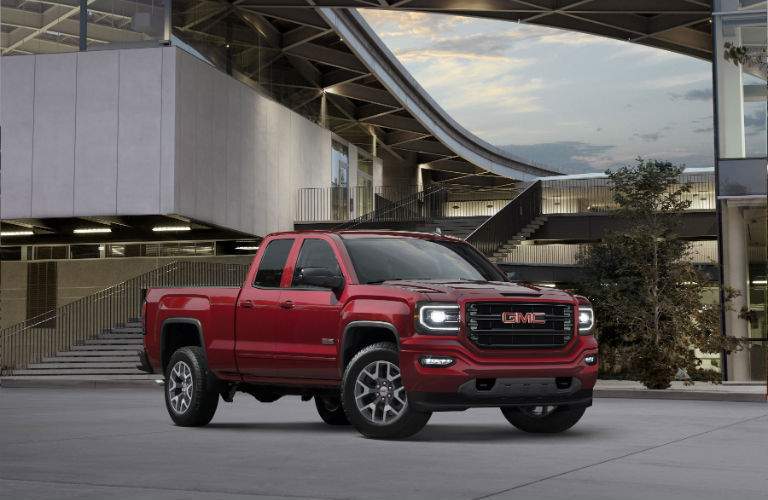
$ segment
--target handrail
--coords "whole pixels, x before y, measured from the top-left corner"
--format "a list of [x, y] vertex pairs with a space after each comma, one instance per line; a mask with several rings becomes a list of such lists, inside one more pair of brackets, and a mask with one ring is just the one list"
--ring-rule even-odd
[[434, 214], [438, 213], [447, 193], [447, 187], [441, 183], [435, 183], [422, 190], [406, 196], [398, 200], [389, 200], [377, 195], [374, 200], [374, 210], [357, 218], [335, 226], [334, 230], [352, 229], [366, 223], [379, 222], [398, 222], [402, 221], [415, 222], [428, 222], [432, 220]]
[[542, 214], [541, 195], [541, 181], [535, 181], [523, 186], [522, 191], [498, 212], [487, 220], [468, 236], [466, 240], [487, 256], [491, 256], [500, 247], [513, 238], [534, 219]]
[[0, 333], [0, 373], [7, 372], [36, 362], [59, 351], [67, 350], [78, 343], [95, 337], [107, 329], [141, 315], [141, 308], [147, 288], [181, 286], [241, 286], [248, 267], [244, 264], [192, 261], [173, 261], [164, 265], [66, 304], [4, 329]]

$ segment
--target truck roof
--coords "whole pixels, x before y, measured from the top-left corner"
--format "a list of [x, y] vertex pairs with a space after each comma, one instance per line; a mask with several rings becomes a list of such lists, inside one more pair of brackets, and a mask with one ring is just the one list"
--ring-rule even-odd
[[269, 234], [265, 237], [289, 235], [316, 234], [336, 234], [345, 238], [350, 237], [377, 236], [406, 237], [433, 240], [456, 241], [465, 241], [461, 239], [451, 236], [434, 233], [407, 231], [385, 230], [372, 230], [368, 229], [352, 230], [340, 229], [342, 230], [299, 230], [278, 232]]

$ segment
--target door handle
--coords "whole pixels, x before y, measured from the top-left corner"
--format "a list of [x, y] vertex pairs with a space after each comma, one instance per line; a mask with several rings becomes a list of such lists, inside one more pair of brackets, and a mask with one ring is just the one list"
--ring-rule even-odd
[[293, 302], [290, 300], [287, 300], [280, 302], [279, 306], [284, 309], [292, 309], [294, 306]]
[[245, 308], [251, 309], [255, 307], [255, 304], [250, 300], [244, 300], [240, 302], [240, 307]]

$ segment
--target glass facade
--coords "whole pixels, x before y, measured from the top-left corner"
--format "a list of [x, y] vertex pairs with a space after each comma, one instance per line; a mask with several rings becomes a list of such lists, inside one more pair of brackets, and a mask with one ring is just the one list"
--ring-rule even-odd
[[717, 197], [720, 222], [722, 285], [739, 293], [724, 313], [724, 324], [727, 335], [748, 340], [744, 349], [727, 357], [727, 378], [732, 381], [766, 380], [766, 361], [768, 341], [768, 322], [766, 318], [768, 277], [766, 200], [768, 196], [768, 85], [768, 5], [765, 1], [743, 0], [715, 0], [713, 8], [714, 59], [717, 169]]
[[331, 210], [334, 220], [344, 220], [348, 217], [350, 209], [349, 206], [349, 151], [346, 145], [338, 141], [333, 141], [332, 146], [331, 169]]
[[1, 0], [0, 28], [2, 35], [2, 55], [73, 52], [83, 50], [93, 50], [130, 47], [155, 46], [170, 39], [170, 0]]

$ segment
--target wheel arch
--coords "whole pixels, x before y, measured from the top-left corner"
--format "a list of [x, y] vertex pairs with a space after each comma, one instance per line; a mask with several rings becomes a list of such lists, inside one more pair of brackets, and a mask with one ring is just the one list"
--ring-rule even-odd
[[357, 321], [352, 321], [346, 325], [343, 332], [339, 354], [339, 364], [340, 372], [343, 373], [345, 368], [354, 355], [366, 346], [379, 342], [388, 341], [394, 343], [399, 351], [400, 343], [400, 337], [396, 326], [391, 323], [384, 321], [359, 320]]
[[175, 351], [181, 347], [192, 346], [199, 346], [202, 350], [203, 357], [207, 365], [207, 355], [202, 324], [198, 319], [182, 317], [171, 317], [164, 320], [161, 325], [160, 344], [160, 360], [162, 372], [164, 373], [168, 362]]

